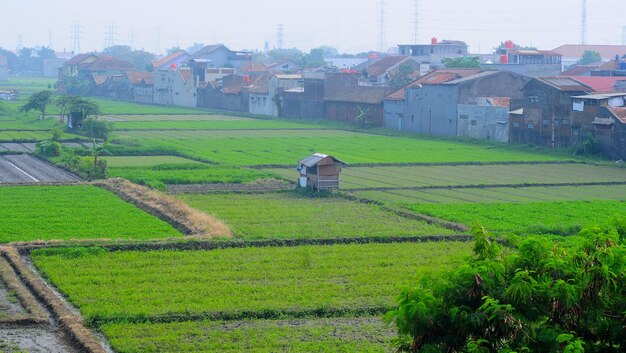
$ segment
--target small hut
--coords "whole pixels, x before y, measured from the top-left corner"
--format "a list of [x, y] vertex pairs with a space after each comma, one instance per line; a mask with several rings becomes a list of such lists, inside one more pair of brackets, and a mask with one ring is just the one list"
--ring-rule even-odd
[[301, 187], [309, 187], [318, 190], [339, 190], [339, 173], [340, 175], [342, 165], [347, 165], [347, 163], [328, 155], [320, 153], [316, 153], [299, 161], [298, 172], [299, 170], [299, 181], [298, 185]]

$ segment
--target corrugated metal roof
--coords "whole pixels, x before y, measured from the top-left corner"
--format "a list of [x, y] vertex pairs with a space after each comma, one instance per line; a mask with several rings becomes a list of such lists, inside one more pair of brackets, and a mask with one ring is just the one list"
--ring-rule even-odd
[[621, 123], [626, 124], [626, 108], [622, 107], [609, 107], [611, 108], [607, 108]]
[[605, 94], [592, 94], [588, 95], [574, 96], [570, 98], [579, 99], [602, 100], [618, 97], [622, 97], [626, 96], [626, 93], [609, 93]]
[[542, 78], [536, 78], [536, 79], [549, 85], [557, 89], [562, 91], [579, 92], [590, 92], [594, 91], [593, 88], [571, 78], [567, 77], [546, 77]]
[[502, 71], [485, 71], [457, 79], [443, 83], [446, 84], [451, 85], [458, 84], [471, 81], [477, 79], [490, 76], [495, 75], [502, 73]]
[[299, 161], [299, 164], [304, 165], [307, 167], [313, 167], [317, 165], [318, 163], [327, 158], [331, 158], [334, 161], [345, 165], [349, 165], [348, 164], [332, 156], [321, 153], [315, 153]]
[[626, 81], [626, 77], [612, 76], [579, 76], [571, 78], [581, 83], [590, 87], [597, 92], [604, 93], [615, 92], [615, 86], [617, 82], [622, 81]]

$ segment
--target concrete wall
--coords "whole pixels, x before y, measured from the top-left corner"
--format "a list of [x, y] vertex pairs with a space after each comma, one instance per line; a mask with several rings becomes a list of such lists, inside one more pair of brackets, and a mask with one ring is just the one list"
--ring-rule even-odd
[[422, 88], [413, 88], [407, 90], [406, 103], [406, 112], [404, 116], [403, 127], [404, 131], [449, 136], [456, 136], [457, 128], [456, 124], [457, 116], [457, 110], [458, 94], [456, 85], [423, 85]]
[[401, 131], [403, 130], [403, 124], [405, 108], [404, 100], [383, 100], [384, 112], [384, 121], [383, 123], [385, 128]]
[[458, 136], [492, 140], [503, 142], [509, 142], [509, 109], [505, 107], [458, 104], [458, 127], [457, 132]]
[[262, 94], [250, 93], [249, 98], [249, 112], [252, 114], [260, 114], [264, 115], [277, 116], [276, 106], [271, 97], [270, 94]]

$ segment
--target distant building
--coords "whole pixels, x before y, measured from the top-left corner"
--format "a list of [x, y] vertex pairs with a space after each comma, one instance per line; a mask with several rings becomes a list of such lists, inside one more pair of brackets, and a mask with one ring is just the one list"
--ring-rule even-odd
[[457, 136], [491, 140], [501, 142], [509, 142], [509, 125], [510, 97], [478, 97], [472, 100], [471, 104], [458, 104], [458, 115]]
[[384, 114], [383, 103], [383, 99], [390, 89], [384, 87], [372, 87], [359, 85], [359, 74], [351, 74], [337, 73], [335, 74], [328, 74], [325, 79], [324, 98], [326, 113], [325, 112], [326, 119], [331, 120], [340, 121], [364, 125], [383, 126], [383, 118]]
[[303, 69], [303, 67], [298, 61], [291, 59], [286, 59], [279, 62], [267, 65], [271, 73], [294, 73], [299, 71]]
[[282, 91], [282, 116], [290, 118], [322, 119], [325, 118], [325, 113], [324, 90], [325, 86], [324, 81], [325, 75], [322, 73], [303, 73], [303, 87], [299, 87]]
[[557, 76], [562, 72], [561, 59], [561, 55], [555, 52], [530, 49], [514, 49], [502, 48], [497, 51], [494, 63], [485, 63], [480, 66], [486, 69], [508, 71], [522, 75], [532, 77], [544, 77]]
[[388, 86], [389, 81], [393, 80], [400, 70], [401, 66], [405, 65], [411, 68], [412, 71], [416, 73], [415, 76], [419, 77], [421, 64], [413, 57], [405, 56], [389, 56], [381, 59], [366, 68], [363, 72], [364, 80], [363, 80], [366, 85], [379, 86]]
[[581, 59], [585, 51], [594, 51], [599, 53], [604, 63], [614, 59], [617, 54], [619, 57], [626, 55], [626, 45], [592, 45], [566, 44], [568, 45], [563, 45], [552, 50], [562, 56], [563, 71], [574, 65]]
[[9, 75], [8, 60], [6, 56], [0, 55], [0, 81], [7, 81]]
[[225, 46], [220, 44], [215, 45], [208, 45], [191, 55], [189, 57], [183, 64], [187, 64], [190, 60], [202, 60], [208, 62], [208, 67], [219, 68], [240, 68], [246, 63], [252, 61], [252, 54], [248, 52], [232, 51]]
[[340, 70], [345, 70], [356, 69], [358, 70], [360, 66], [368, 62], [368, 58], [325, 58], [324, 61], [326, 65], [330, 68], [334, 68]]
[[153, 70], [155, 71], [159, 70], [163, 70], [171, 68], [176, 68], [182, 66], [182, 63], [187, 61], [189, 59], [189, 55], [186, 51], [182, 50], [177, 50], [166, 56], [152, 62]]
[[197, 107], [197, 85], [192, 75], [192, 71], [188, 68], [180, 69], [159, 70], [154, 73], [153, 90], [154, 88], [154, 104], [171, 105], [189, 107]]
[[59, 69], [61, 69], [66, 61], [66, 59], [60, 59], [56, 58], [58, 59], [45, 59], [43, 62], [43, 76], [45, 77], [49, 77], [53, 78], [58, 76]]
[[595, 91], [591, 87], [569, 77], [552, 77], [550, 78], [532, 78], [523, 88], [522, 114], [511, 115], [510, 126], [510, 142], [515, 143], [540, 145], [550, 147], [565, 147], [569, 146], [580, 137], [580, 126], [571, 126], [572, 106], [571, 97], [585, 95]]
[[[501, 110], [500, 104], [485, 103], [481, 106], [477, 100], [495, 97], [507, 97], [514, 101], [520, 101], [522, 97], [521, 89], [527, 81], [526, 77], [511, 72], [497, 71], [483, 71], [479, 69], [441, 69], [432, 72], [407, 85], [404, 89], [393, 92], [385, 98], [385, 127], [412, 132], [448, 136], [464, 136], [483, 137], [493, 139], [501, 139], [502, 134], [489, 131], [496, 131], [501, 117], [491, 111]], [[473, 126], [478, 126], [479, 119], [485, 131], [478, 133]], [[491, 116], [479, 117], [479, 111], [483, 111]], [[465, 119], [470, 126], [465, 127]]]
[[435, 38], [433, 38], [430, 44], [420, 44], [398, 45], [399, 51], [399, 55], [413, 57], [419, 62], [427, 62], [436, 67], [443, 65], [443, 58], [460, 58], [468, 56], [468, 46], [465, 42], [453, 40], [447, 40], [439, 41]]
[[602, 107], [598, 112], [597, 116], [592, 123], [594, 135], [596, 139], [603, 148], [604, 152], [610, 157], [617, 160], [626, 160], [626, 107]]
[[252, 114], [259, 114], [273, 116], [277, 117], [282, 115], [282, 111], [281, 92], [287, 90], [301, 88], [303, 84], [303, 79], [301, 74], [269, 74], [258, 79], [250, 86], [249, 93], [249, 112]]

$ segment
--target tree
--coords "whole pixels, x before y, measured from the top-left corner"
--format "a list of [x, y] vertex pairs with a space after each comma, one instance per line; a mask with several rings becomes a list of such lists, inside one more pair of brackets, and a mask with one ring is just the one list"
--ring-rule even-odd
[[56, 59], [56, 53], [53, 49], [45, 47], [41, 47], [37, 52], [38, 56], [39, 56], [40, 60], [52, 59]]
[[311, 49], [310, 53], [303, 56], [301, 60], [304, 67], [310, 68], [319, 67], [324, 65], [324, 48], [314, 48], [316, 49]]
[[387, 313], [386, 318], [396, 326], [399, 336], [397, 343], [400, 352], [475, 352], [498, 353], [502, 352], [595, 353], [622, 352], [626, 346], [626, 336], [623, 331], [626, 324], [626, 250], [624, 243], [626, 236], [626, 218], [616, 218], [611, 226], [590, 226], [583, 228], [578, 237], [557, 243], [538, 237], [529, 237], [521, 241], [510, 253], [503, 250], [482, 226], [474, 226], [472, 230], [475, 236], [472, 258], [464, 265], [438, 278], [425, 279], [415, 286], [404, 288], [398, 298], [397, 308]]
[[394, 88], [399, 88], [403, 87], [412, 81], [411, 75], [415, 72], [415, 68], [409, 64], [401, 64], [397, 72], [389, 82], [390, 86]]
[[585, 50], [581, 58], [578, 63], [581, 65], [587, 65], [592, 63], [601, 62], [602, 60], [601, 54], [599, 52], [595, 51]]
[[46, 110], [48, 105], [52, 102], [52, 98], [53, 91], [49, 90], [44, 90], [34, 94], [30, 96], [25, 104], [20, 107], [20, 111], [27, 112], [27, 113], [32, 110], [38, 110], [41, 114], [39, 119], [44, 119]]
[[480, 62], [478, 57], [463, 57], [461, 58], [444, 58], [443, 63], [446, 68], [480, 68]]
[[95, 138], [93, 141], [92, 147], [90, 150], [90, 154], [93, 161], [93, 169], [89, 176], [90, 179], [101, 179], [107, 177], [107, 165], [106, 160], [99, 159], [100, 156], [109, 155], [110, 153], [107, 148], [108, 146], [108, 141], [101, 145], [97, 145]]
[[56, 104], [59, 109], [59, 113], [63, 116], [68, 117], [68, 127], [72, 128], [74, 127], [82, 127], [82, 121], [92, 116], [102, 115], [100, 106], [94, 102], [79, 96], [61, 96], [56, 100]]
[[131, 63], [139, 69], [148, 70], [151, 64], [155, 57], [154, 54], [141, 50], [135, 50], [131, 47], [126, 45], [116, 45], [111, 47], [104, 49], [104, 53], [120, 60], [123, 60]]

